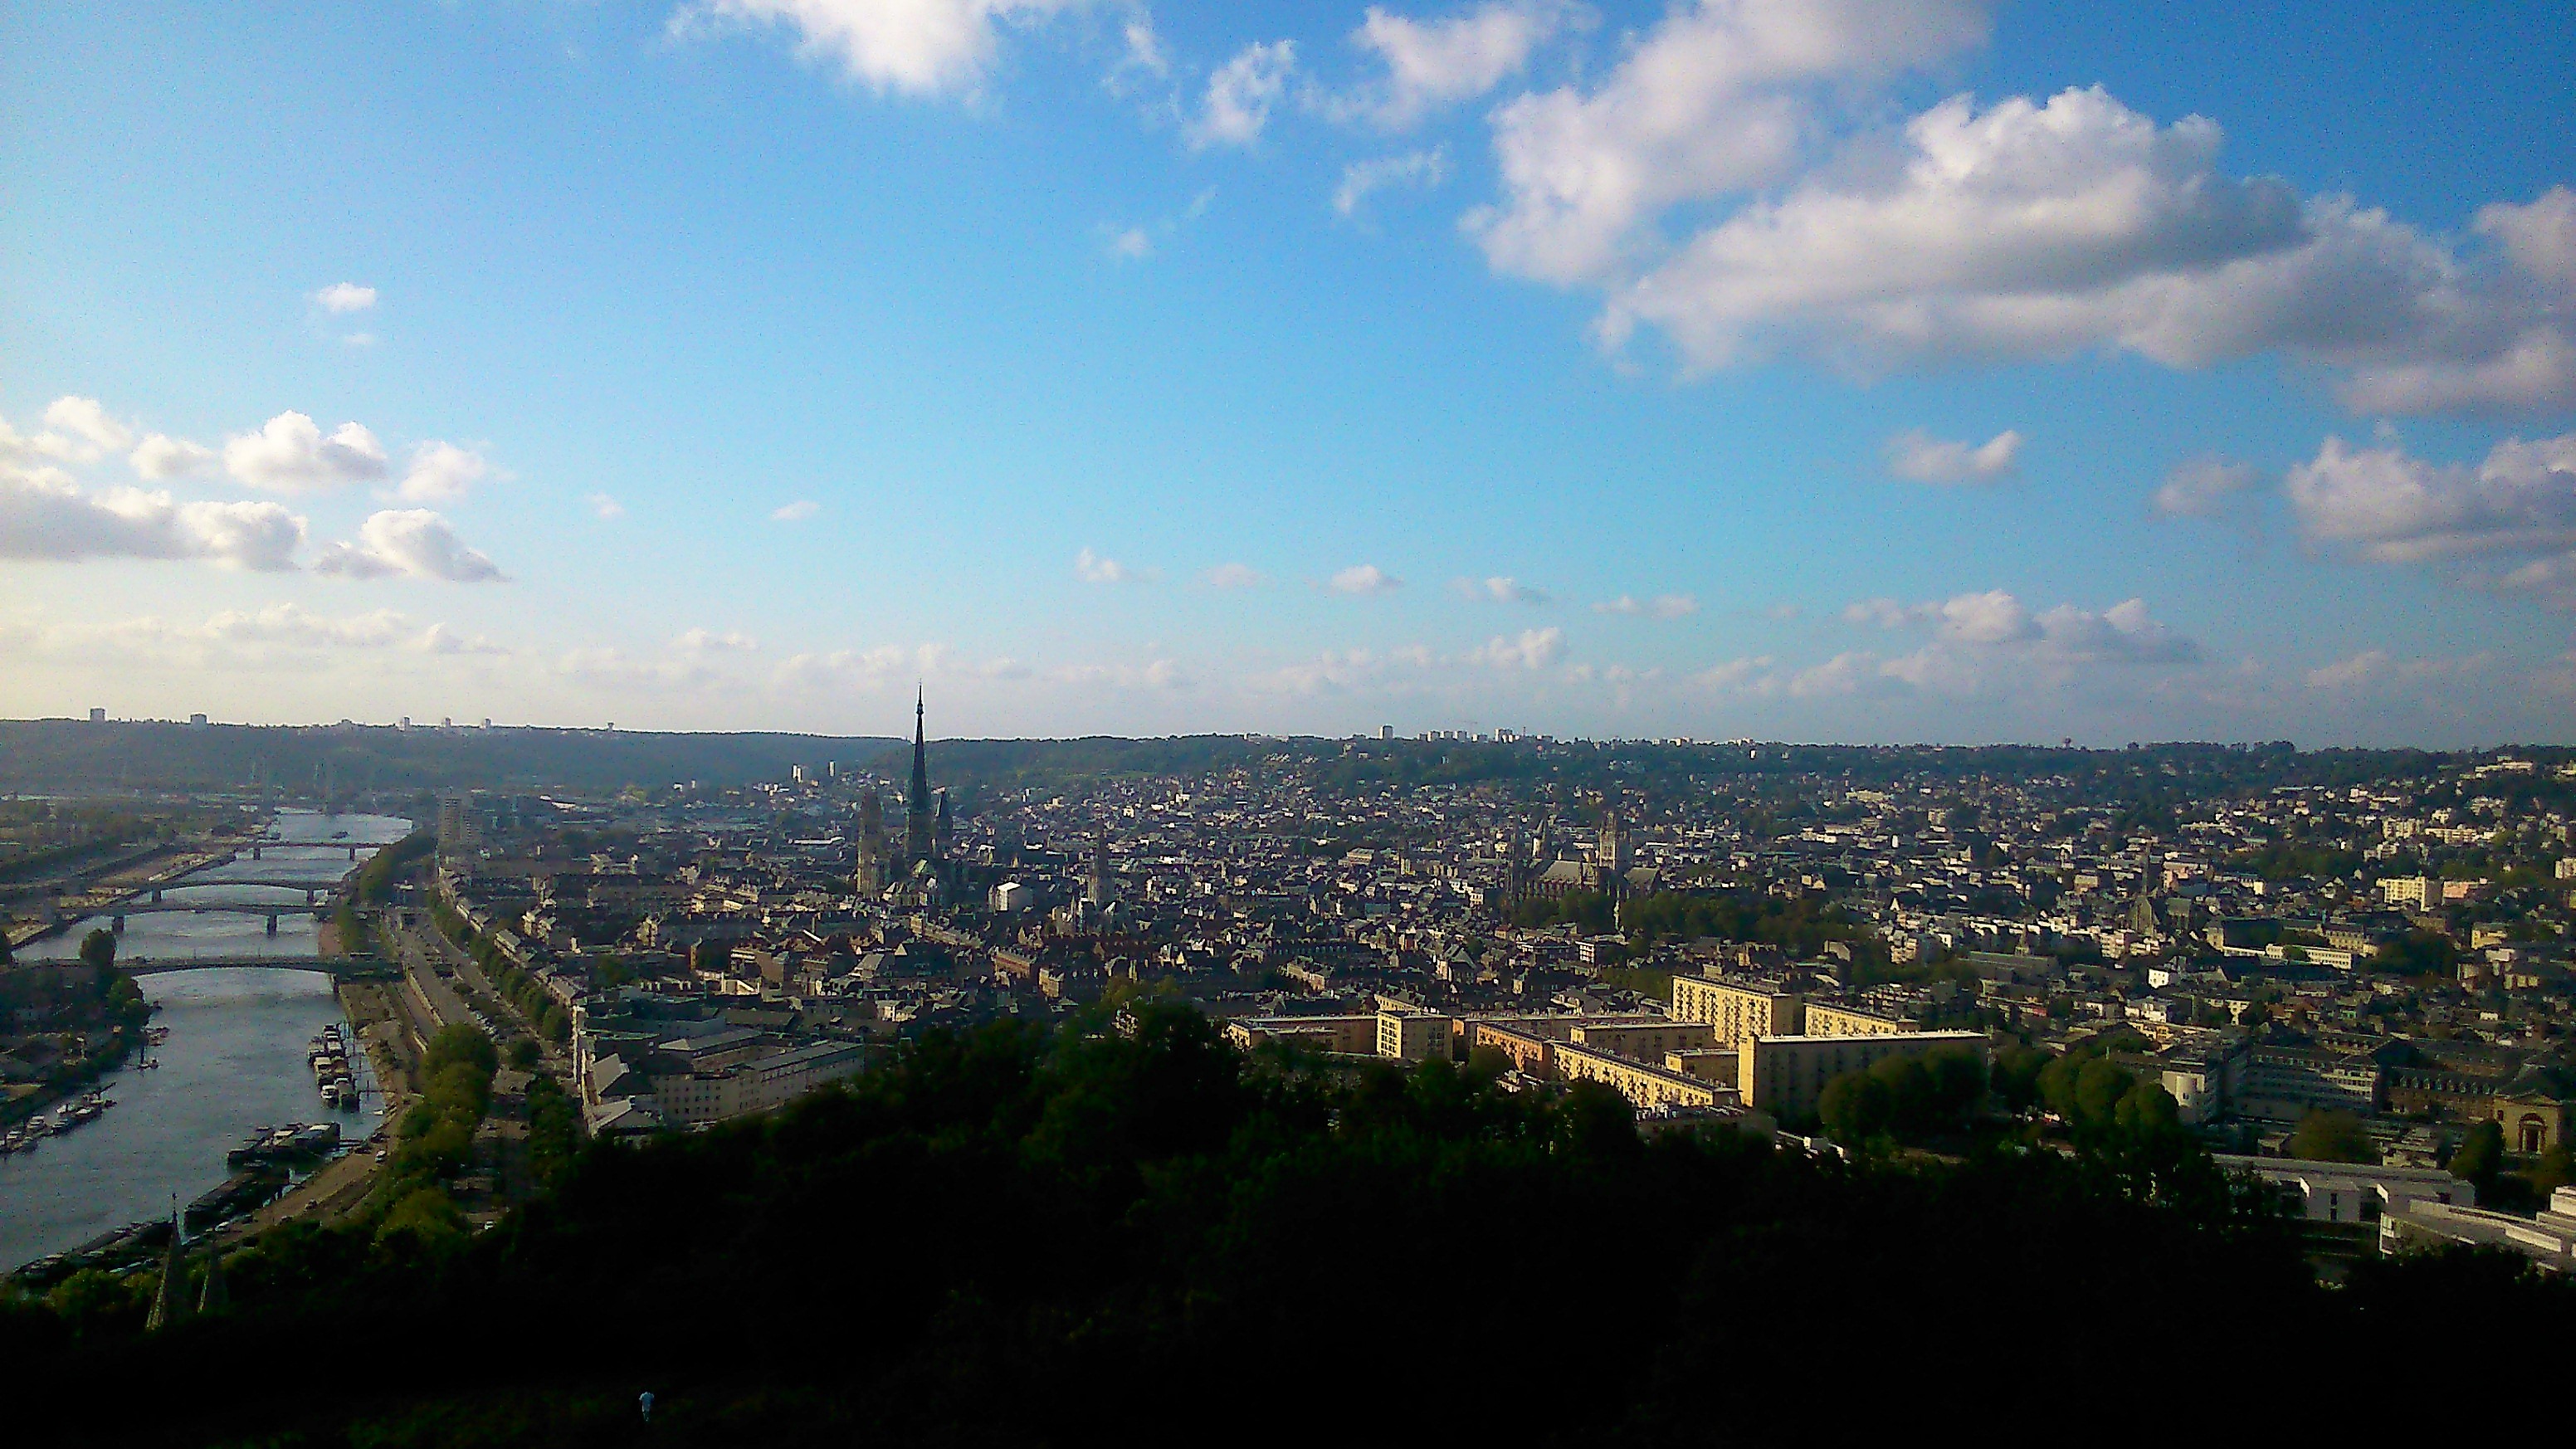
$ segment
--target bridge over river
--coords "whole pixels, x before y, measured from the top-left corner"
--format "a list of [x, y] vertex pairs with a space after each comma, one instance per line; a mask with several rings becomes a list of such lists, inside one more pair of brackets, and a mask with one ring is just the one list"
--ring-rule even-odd
[[230, 956], [117, 959], [114, 970], [136, 976], [249, 967], [298, 970], [355, 980], [396, 978], [400, 969], [390, 962], [368, 958], [325, 958], [313, 956]]

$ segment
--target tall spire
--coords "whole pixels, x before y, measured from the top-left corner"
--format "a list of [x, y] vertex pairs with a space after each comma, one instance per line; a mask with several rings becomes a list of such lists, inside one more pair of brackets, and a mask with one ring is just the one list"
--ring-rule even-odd
[[917, 684], [916, 725], [911, 779], [908, 796], [906, 850], [907, 860], [918, 861], [930, 859], [935, 848], [932, 800], [926, 764], [925, 708], [923, 691]]

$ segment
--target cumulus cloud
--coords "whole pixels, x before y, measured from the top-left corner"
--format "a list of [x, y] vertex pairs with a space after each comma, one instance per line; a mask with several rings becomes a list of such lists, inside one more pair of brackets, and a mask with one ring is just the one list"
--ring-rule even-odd
[[348, 314], [372, 309], [379, 298], [376, 288], [343, 281], [323, 288], [313, 294], [313, 300], [330, 312], [336, 314]]
[[1332, 592], [1348, 595], [1379, 595], [1393, 592], [1401, 587], [1403, 581], [1374, 565], [1356, 565], [1337, 572], [1324, 581], [1322, 586]]
[[277, 415], [255, 432], [236, 435], [226, 441], [223, 452], [226, 469], [234, 478], [253, 487], [290, 494], [331, 488], [384, 477], [389, 467], [386, 451], [370, 431], [356, 422], [346, 422], [326, 437], [308, 415], [291, 411]]
[[1561, 627], [1524, 630], [1515, 637], [1497, 636], [1465, 655], [1466, 662], [1499, 668], [1542, 669], [1555, 662], [1563, 654], [1564, 636]]
[[2481, 208], [2472, 223], [2475, 232], [2497, 239], [2509, 260], [2523, 273], [2557, 287], [2576, 292], [2576, 191], [2558, 184], [2529, 204], [2494, 203]]
[[2221, 516], [2240, 503], [2262, 480], [2262, 472], [2250, 465], [2208, 456], [2188, 460], [2171, 470], [2151, 501], [2155, 512], [2166, 517], [2212, 518]]
[[1979, 42], [1987, 30], [1985, 6], [1972, 0], [1825, 0], [1796, 6], [1704, 1], [1671, 12], [1639, 41], [1595, 89], [1572, 86], [1516, 98], [1494, 113], [1494, 147], [1506, 194], [1501, 204], [1471, 213], [1465, 225], [1500, 272], [1561, 283], [1612, 280], [1654, 245], [1645, 231], [1668, 207], [1707, 200], [1774, 182], [1796, 161], [1810, 111], [1802, 91], [1821, 83], [1902, 69]]
[[388, 609], [354, 616], [319, 616], [292, 602], [285, 602], [254, 612], [224, 611], [211, 616], [198, 632], [205, 638], [225, 643], [313, 648], [349, 647], [374, 648], [392, 646], [410, 635], [406, 616]]
[[981, 82], [998, 51], [1000, 24], [1030, 25], [1082, 4], [1084, 0], [702, 0], [673, 14], [671, 34], [684, 38], [726, 25], [780, 27], [793, 33], [804, 58], [837, 65], [848, 79], [877, 90], [922, 95], [971, 91]]
[[1268, 582], [1267, 577], [1248, 565], [1238, 562], [1229, 562], [1207, 570], [1202, 576], [1202, 581], [1211, 588], [1248, 588], [1262, 586]]
[[[2018, 650], [2060, 664], [2185, 662], [2198, 657], [2197, 646], [2150, 617], [2143, 600], [2129, 599], [2097, 613], [2068, 603], [2036, 613], [2007, 590], [1959, 594], [1943, 601], [1909, 604], [1885, 597], [1857, 601], [1843, 610], [1845, 622], [1888, 629], [1929, 626], [1935, 635], [1935, 649]], [[1927, 658], [1914, 661], [1917, 667], [1929, 664]]]
[[1507, 576], [1494, 576], [1480, 579], [1460, 578], [1451, 581], [1451, 591], [1470, 600], [1516, 604], [1541, 605], [1550, 602], [1550, 595]]
[[402, 500], [417, 502], [452, 502], [464, 499], [476, 485], [492, 475], [492, 468], [479, 453], [442, 441], [432, 441], [419, 446], [397, 491]]
[[1333, 197], [1334, 211], [1345, 217], [1354, 215], [1363, 201], [1373, 192], [1395, 186], [1435, 188], [1447, 177], [1447, 148], [1443, 145], [1398, 155], [1350, 163], [1344, 167], [1343, 178]]
[[40, 436], [40, 447], [59, 456], [68, 456], [90, 462], [105, 453], [123, 450], [132, 440], [131, 430], [110, 415], [96, 399], [67, 395], [50, 403], [42, 418], [50, 436]]
[[2006, 430], [1981, 445], [1935, 438], [1919, 428], [1892, 437], [1886, 445], [1887, 464], [1893, 476], [1911, 481], [1940, 485], [1993, 483], [2011, 477], [2017, 470], [2017, 457], [2024, 440], [2018, 431]]
[[379, 510], [361, 523], [356, 540], [335, 542], [316, 559], [315, 571], [360, 579], [397, 576], [461, 583], [508, 581], [491, 558], [465, 545], [442, 516], [430, 510]]
[[1076, 555], [1075, 566], [1077, 576], [1084, 582], [1097, 585], [1116, 585], [1149, 581], [1155, 576], [1154, 571], [1133, 568], [1113, 559], [1098, 554], [1091, 548], [1085, 547]]
[[1349, 39], [1384, 65], [1385, 77], [1352, 95], [1324, 98], [1320, 107], [1337, 119], [1361, 118], [1391, 131], [1411, 127], [1430, 113], [1482, 95], [1525, 69], [1534, 50], [1570, 23], [1587, 23], [1590, 14], [1573, 5], [1534, 0], [1500, 0], [1443, 20], [1421, 22], [1372, 6]]
[[2432, 463], [2393, 445], [2361, 450], [2329, 437], [2314, 458], [2289, 469], [2284, 490], [2296, 516], [2311, 539], [2358, 546], [2366, 557], [2379, 562], [2406, 563], [2470, 554], [2576, 548], [2576, 433], [2529, 442], [2516, 438], [2497, 444], [2478, 466]]
[[670, 645], [674, 650], [688, 654], [706, 654], [736, 652], [756, 652], [761, 647], [756, 639], [738, 631], [715, 631], [700, 627], [687, 630], [673, 638]]
[[1611, 600], [1596, 602], [1591, 607], [1595, 613], [1653, 617], [1660, 619], [1674, 619], [1697, 612], [1699, 605], [1694, 596], [1687, 594], [1669, 593], [1642, 600], [1632, 595], [1623, 595]]
[[585, 496], [584, 502], [589, 506], [596, 518], [602, 521], [614, 521], [625, 516], [626, 510], [618, 500], [603, 492], [595, 492]]
[[1265, 128], [1273, 107], [1284, 93], [1287, 77], [1296, 65], [1294, 40], [1250, 43], [1210, 76], [1199, 116], [1189, 131], [1192, 147], [1202, 149], [1219, 146], [1248, 146], [1257, 140]]
[[1047, 677], [1055, 682], [1081, 686], [1103, 686], [1127, 690], [1175, 690], [1189, 688], [1192, 683], [1176, 661], [1168, 658], [1154, 658], [1141, 665], [1125, 664], [1088, 664], [1063, 666], [1047, 672]]
[[[1981, 42], [1988, 25], [1984, 4], [1918, 0], [1761, 6], [1708, 0], [1670, 13], [1599, 83], [1520, 97], [1494, 113], [1494, 143], [1504, 196], [1465, 221], [1497, 271], [1606, 293], [1598, 335], [1615, 348], [1644, 328], [1658, 329], [1692, 372], [1789, 355], [1860, 371], [2122, 351], [2187, 369], [2270, 352], [2338, 369], [2345, 404], [2375, 412], [2548, 407], [2576, 401], [2576, 196], [2559, 187], [2531, 202], [2483, 208], [2465, 248], [2340, 195], [2304, 196], [2279, 179], [2233, 177], [2220, 168], [2221, 128], [2199, 115], [2161, 125], [2097, 87], [1979, 105], [1966, 95], [1939, 102], [1891, 133], [1833, 134], [1828, 97], [1849, 107], [1875, 80]], [[1686, 216], [1693, 233], [1676, 241], [1664, 228]]]
[[192, 473], [210, 462], [214, 456], [213, 450], [195, 442], [154, 433], [142, 439], [129, 456], [129, 462], [138, 476], [148, 481], [159, 481]]
[[2305, 672], [2305, 684], [2314, 691], [2345, 692], [2384, 686], [2405, 686], [2466, 676], [2481, 671], [2493, 662], [2491, 655], [2480, 653], [2458, 658], [2421, 657], [2401, 660], [2385, 649], [2368, 649]]
[[1107, 229], [1105, 249], [1112, 259], [1122, 261], [1141, 261], [1151, 259], [1155, 252], [1154, 242], [1150, 234], [1142, 227], [1128, 227], [1121, 229]]
[[169, 494], [122, 488], [87, 494], [57, 469], [0, 465], [0, 557], [61, 561], [114, 557], [207, 561], [234, 568], [272, 572], [293, 570], [293, 555], [305, 539], [306, 522], [275, 502], [176, 502]]
[[772, 521], [786, 523], [800, 522], [816, 516], [820, 510], [820, 505], [811, 500], [797, 500], [773, 509], [769, 516]]

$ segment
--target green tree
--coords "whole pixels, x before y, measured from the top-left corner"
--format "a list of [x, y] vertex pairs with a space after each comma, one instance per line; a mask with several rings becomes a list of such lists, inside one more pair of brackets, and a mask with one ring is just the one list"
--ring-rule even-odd
[[2349, 1113], [2327, 1110], [2312, 1110], [2303, 1117], [2288, 1143], [2291, 1157], [2302, 1160], [2359, 1163], [2376, 1163], [2379, 1159], [2377, 1149], [2358, 1118]]
[[2115, 1112], [2116, 1126], [2132, 1139], [2163, 1137], [2182, 1131], [2178, 1103], [2158, 1082], [2140, 1081], [2119, 1100]]
[[2131, 1090], [2135, 1079], [2130, 1072], [2106, 1060], [2094, 1059], [2084, 1063], [2075, 1076], [2074, 1097], [2078, 1120], [2083, 1127], [2098, 1136], [2116, 1126], [2118, 1104]]
[[2028, 1046], [2009, 1047], [1996, 1056], [1993, 1069], [1993, 1088], [2007, 1108], [2016, 1112], [2025, 1110], [2041, 1100], [2040, 1076], [2052, 1060], [2048, 1053]]
[[112, 966], [117, 954], [116, 936], [107, 928], [93, 928], [82, 940], [78, 953], [80, 961], [92, 967], [103, 970]]
[[2504, 1165], [2505, 1145], [2501, 1125], [2492, 1121], [2481, 1121], [2472, 1127], [2452, 1155], [2445, 1168], [2454, 1176], [2466, 1179], [2476, 1186], [2482, 1196], [2491, 1192]]
[[1819, 1114], [1828, 1136], [1848, 1146], [1859, 1146], [1889, 1130], [1896, 1115], [1889, 1084], [1866, 1071], [1845, 1072], [1828, 1083], [1819, 1101]]

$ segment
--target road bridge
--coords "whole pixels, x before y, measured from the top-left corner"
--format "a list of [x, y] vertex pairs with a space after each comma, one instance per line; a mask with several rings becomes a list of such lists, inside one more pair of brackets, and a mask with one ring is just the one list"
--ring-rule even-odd
[[133, 958], [116, 960], [114, 970], [136, 976], [243, 967], [299, 970], [328, 975], [338, 979], [373, 979], [397, 977], [400, 969], [385, 961], [361, 958], [325, 958], [310, 956], [237, 956], [197, 958]]

